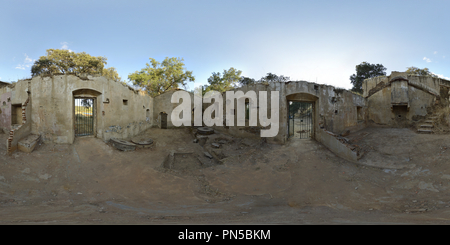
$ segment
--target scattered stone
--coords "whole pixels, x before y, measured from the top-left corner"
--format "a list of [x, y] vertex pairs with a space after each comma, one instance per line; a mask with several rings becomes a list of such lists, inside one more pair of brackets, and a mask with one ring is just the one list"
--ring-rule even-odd
[[212, 143], [212, 146], [216, 148], [220, 148], [220, 144], [216, 143]]
[[198, 143], [200, 141], [198, 139], [194, 139], [193, 142], [194, 143]]
[[350, 130], [346, 130], [342, 132], [340, 136], [344, 137], [349, 135], [350, 134]]
[[204, 152], [204, 155], [209, 158], [211, 159], [214, 157], [208, 152]]
[[39, 175], [39, 178], [46, 180], [47, 180], [52, 176], [48, 174], [42, 174], [44, 175]]

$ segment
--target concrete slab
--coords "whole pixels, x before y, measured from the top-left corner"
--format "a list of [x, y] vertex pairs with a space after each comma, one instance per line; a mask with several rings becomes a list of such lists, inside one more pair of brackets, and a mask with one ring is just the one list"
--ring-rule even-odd
[[132, 151], [136, 150], [136, 145], [130, 142], [124, 140], [118, 139], [114, 139], [113, 137], [110, 141], [113, 146], [117, 149], [123, 151]]

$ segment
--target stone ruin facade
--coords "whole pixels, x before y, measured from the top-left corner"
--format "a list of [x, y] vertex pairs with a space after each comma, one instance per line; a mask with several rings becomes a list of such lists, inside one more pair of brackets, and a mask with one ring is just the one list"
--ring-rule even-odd
[[[91, 135], [107, 142], [113, 139], [128, 139], [152, 127], [173, 128], [171, 113], [179, 105], [170, 101], [175, 90], [154, 97], [125, 85], [99, 76], [82, 76], [67, 74], [66, 75], [38, 76], [31, 79], [20, 80], [13, 84], [0, 82], [0, 130], [9, 135], [7, 141], [7, 152], [10, 154], [16, 150], [31, 152], [35, 143], [40, 141], [67, 144], [72, 144], [76, 137], [77, 118], [84, 116], [77, 114], [75, 100], [80, 99], [87, 99], [93, 102], [89, 118], [92, 118]], [[279, 128], [277, 136], [263, 139], [268, 142], [283, 144], [307, 131], [307, 138], [313, 138], [324, 145], [336, 154], [350, 161], [357, 161], [363, 153], [358, 146], [350, 143], [344, 136], [370, 126], [408, 127], [421, 120], [425, 120], [436, 104], [448, 107], [450, 81], [426, 76], [415, 76], [393, 71], [390, 76], [378, 77], [365, 80], [363, 84], [363, 96], [331, 86], [301, 81], [250, 85], [235, 89], [245, 92], [255, 91], [258, 97], [260, 91], [279, 91]], [[261, 125], [249, 126], [247, 122], [246, 126], [213, 126], [212, 129], [239, 137], [260, 137]], [[246, 120], [252, 110], [260, 110], [257, 106], [251, 108], [246, 104]], [[210, 105], [204, 103], [202, 111]], [[270, 103], [267, 109], [270, 118]], [[225, 92], [223, 96], [226, 101]]]

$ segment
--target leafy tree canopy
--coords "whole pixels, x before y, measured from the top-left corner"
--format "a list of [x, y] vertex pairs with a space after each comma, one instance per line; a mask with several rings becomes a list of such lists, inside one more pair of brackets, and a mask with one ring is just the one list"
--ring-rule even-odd
[[362, 63], [356, 66], [356, 74], [351, 75], [350, 78], [352, 85], [353, 83], [353, 87], [351, 90], [355, 92], [362, 93], [362, 84], [365, 79], [371, 78], [379, 76], [385, 76], [386, 74], [386, 69], [383, 65], [379, 64], [371, 64], [366, 62], [362, 62]]
[[247, 77], [242, 76], [239, 81], [239, 85], [242, 86], [243, 86], [254, 84], [258, 82], [255, 79]]
[[275, 74], [271, 73], [267, 73], [267, 75], [266, 76], [261, 78], [260, 81], [263, 82], [288, 82], [290, 78], [290, 77], [285, 76], [281, 75], [279, 76]]
[[116, 69], [117, 68], [111, 67], [107, 68], [103, 68], [102, 76], [107, 78], [116, 82], [119, 82], [126, 85], [126, 83], [119, 75]]
[[150, 64], [146, 63], [146, 67], [129, 75], [128, 78], [132, 81], [133, 85], [141, 87], [145, 89], [150, 95], [155, 96], [165, 92], [166, 91], [179, 88], [181, 86], [185, 87], [188, 84], [185, 82], [191, 82], [196, 81], [191, 71], [187, 71], [185, 68], [184, 59], [180, 58], [170, 58], [166, 57], [161, 63], [150, 57]]
[[227, 70], [224, 70], [223, 73], [217, 72], [213, 72], [211, 76], [208, 79], [208, 81], [209, 85], [205, 85], [203, 93], [205, 94], [207, 92], [211, 90], [214, 90], [222, 93], [228, 90], [232, 89], [236, 87], [241, 78], [240, 76], [242, 72], [243, 71], [237, 70], [236, 69], [232, 67]]
[[101, 56], [95, 57], [88, 54], [84, 52], [76, 53], [68, 50], [52, 49], [46, 50], [47, 54], [46, 56], [42, 56], [37, 60], [35, 62], [31, 69], [32, 77], [39, 75], [44, 74], [68, 73], [85, 74], [102, 74], [103, 68], [107, 63], [106, 58]]
[[424, 68], [422, 69], [412, 66], [411, 67], [407, 67], [406, 73], [411, 74], [425, 76], [439, 77], [428, 70], [430, 69], [427, 68]]
[[265, 76], [258, 80], [256, 80], [252, 78], [242, 76], [239, 81], [239, 85], [242, 86], [254, 84], [259, 83], [281, 82], [288, 82], [290, 79], [291, 78], [283, 75], [278, 75], [271, 73], [267, 73], [266, 76]]

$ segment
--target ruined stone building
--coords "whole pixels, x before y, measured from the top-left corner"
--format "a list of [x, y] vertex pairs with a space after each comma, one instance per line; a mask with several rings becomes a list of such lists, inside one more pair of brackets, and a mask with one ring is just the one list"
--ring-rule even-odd
[[[90, 135], [101, 139], [106, 142], [113, 138], [128, 139], [152, 127], [169, 128], [174, 127], [170, 116], [177, 104], [171, 102], [172, 94], [177, 91], [170, 91], [154, 97], [125, 85], [99, 76], [79, 76], [69, 75], [38, 76], [31, 79], [21, 80], [13, 84], [0, 82], [0, 129], [8, 135], [6, 150], [10, 153], [18, 149], [27, 151], [27, 145], [19, 143], [31, 135], [45, 142], [72, 144], [77, 136]], [[336, 154], [348, 160], [355, 161], [361, 157], [362, 153], [357, 146], [350, 143], [345, 139], [346, 135], [369, 126], [408, 127], [417, 121], [425, 119], [433, 106], [439, 103], [448, 105], [450, 81], [426, 76], [407, 75], [406, 73], [394, 72], [389, 76], [380, 77], [364, 80], [362, 96], [343, 89], [302, 81], [250, 85], [233, 90], [242, 92], [255, 91], [257, 101], [260, 91], [267, 91], [270, 99], [270, 91], [279, 91], [279, 124], [278, 133], [275, 137], [265, 138], [267, 142], [283, 144], [292, 138], [313, 138], [327, 147]], [[260, 131], [267, 128], [260, 125], [248, 125], [248, 120], [246, 126], [213, 126], [215, 130], [240, 137], [260, 137]], [[258, 104], [247, 100], [245, 104], [245, 120], [260, 113]], [[235, 103], [233, 114], [240, 113]], [[204, 111], [210, 104], [204, 103], [201, 110]], [[271, 109], [268, 102], [267, 109], [269, 118]], [[88, 124], [88, 130], [79, 126]], [[226, 102], [226, 92], [222, 95]], [[226, 105], [222, 105], [223, 110], [227, 109]], [[224, 117], [224, 122], [230, 119]]]
[[425, 118], [429, 112], [430, 114], [436, 105], [445, 106], [449, 106], [449, 95], [450, 81], [434, 77], [428, 76], [409, 75], [401, 72], [392, 72], [390, 76], [383, 76], [365, 80], [363, 84], [363, 97], [367, 100], [368, 114], [367, 121], [380, 125], [385, 125], [393, 127], [407, 127], [413, 125], [414, 122]]

